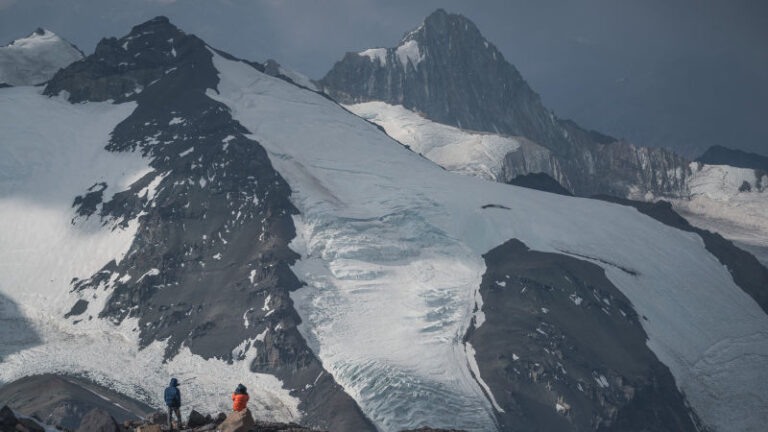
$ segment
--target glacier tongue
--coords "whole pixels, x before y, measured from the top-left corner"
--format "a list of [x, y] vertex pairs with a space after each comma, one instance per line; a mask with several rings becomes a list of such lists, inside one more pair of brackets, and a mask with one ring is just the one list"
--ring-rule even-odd
[[274, 165], [294, 189], [293, 201], [302, 214], [296, 219], [300, 236], [293, 245], [303, 256], [294, 269], [309, 285], [293, 295], [305, 324], [302, 332], [325, 365], [383, 431], [427, 424], [479, 430], [493, 430], [492, 407], [470, 376], [461, 338], [469, 320], [482, 268], [480, 255], [511, 238], [518, 238], [534, 250], [567, 254], [591, 260], [605, 269], [607, 277], [627, 296], [642, 317], [652, 350], [670, 368], [679, 386], [703, 420], [716, 430], [758, 430], [768, 419], [768, 390], [761, 384], [768, 379], [768, 318], [755, 302], [735, 284], [727, 270], [706, 251], [699, 236], [669, 228], [629, 208], [591, 200], [564, 197], [448, 173], [385, 136], [379, 130], [321, 96], [257, 72], [251, 66], [213, 54], [221, 81], [208, 95], [228, 105], [233, 114], [269, 152]]

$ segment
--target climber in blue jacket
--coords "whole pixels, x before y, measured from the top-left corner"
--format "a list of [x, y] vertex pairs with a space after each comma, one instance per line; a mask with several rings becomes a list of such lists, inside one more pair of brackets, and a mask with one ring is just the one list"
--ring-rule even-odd
[[175, 413], [177, 417], [179, 430], [182, 426], [182, 420], [180, 412], [181, 400], [180, 390], [178, 388], [179, 384], [177, 378], [171, 378], [169, 385], [165, 390], [164, 395], [164, 399], [168, 409], [168, 426], [170, 431], [173, 431], [172, 415]]

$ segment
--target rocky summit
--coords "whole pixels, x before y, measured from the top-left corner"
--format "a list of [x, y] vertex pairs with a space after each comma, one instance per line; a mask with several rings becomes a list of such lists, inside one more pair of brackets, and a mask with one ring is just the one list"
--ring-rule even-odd
[[[631, 192], [639, 194], [650, 192], [660, 195], [679, 194], [684, 188], [689, 169], [687, 160], [667, 150], [645, 148], [583, 128], [571, 121], [558, 118], [543, 105], [539, 96], [493, 44], [484, 38], [476, 26], [464, 16], [438, 10], [425, 19], [421, 25], [406, 34], [396, 48], [376, 48], [346, 54], [318, 83], [326, 92], [341, 103], [352, 104], [374, 100], [402, 106], [422, 114], [433, 121], [469, 130], [524, 137], [550, 150], [554, 156], [545, 171], [573, 193], [587, 196], [599, 193], [624, 196]], [[510, 169], [506, 181], [528, 172]]]

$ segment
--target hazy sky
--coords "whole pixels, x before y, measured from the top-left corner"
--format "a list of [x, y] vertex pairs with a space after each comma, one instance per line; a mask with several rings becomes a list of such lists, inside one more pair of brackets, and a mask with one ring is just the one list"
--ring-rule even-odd
[[690, 157], [715, 144], [768, 154], [768, 0], [477, 0], [471, 1], [389, 0], [0, 0], [0, 41], [10, 41], [42, 26], [62, 35], [89, 54], [102, 36], [122, 36], [134, 25], [156, 15], [166, 15], [185, 31], [197, 34], [213, 46], [245, 58], [262, 61], [271, 58], [317, 79], [347, 52], [377, 46], [394, 46], [403, 34], [438, 7], [467, 15], [519, 70], [548, 106], [562, 118], [572, 118], [584, 126], [644, 145], [672, 147]]

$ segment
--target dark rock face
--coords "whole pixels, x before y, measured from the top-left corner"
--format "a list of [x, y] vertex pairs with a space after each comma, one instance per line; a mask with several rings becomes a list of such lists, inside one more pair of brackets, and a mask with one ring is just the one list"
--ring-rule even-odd
[[548, 175], [543, 173], [530, 173], [528, 174], [518, 176], [507, 182], [509, 184], [528, 188], [553, 193], [568, 196], [573, 196], [570, 192], [559, 184], [557, 181]]
[[175, 27], [164, 17], [158, 17], [133, 28], [129, 35], [120, 39], [112, 38], [102, 39], [98, 44], [93, 54], [69, 66], [55, 75], [46, 86], [44, 94], [55, 95], [65, 90], [69, 93], [69, 100], [74, 103], [88, 101], [105, 101], [110, 99], [116, 102], [121, 102], [135, 99], [136, 94], [167, 73], [169, 69], [178, 63], [180, 57], [189, 59], [189, 53], [198, 52], [201, 42], [198, 38], [186, 35]]
[[636, 188], [642, 193], [650, 191], [658, 195], [675, 194], [684, 190], [684, 181], [688, 174], [687, 160], [668, 151], [639, 147], [580, 127], [573, 122], [559, 119], [543, 106], [539, 96], [528, 85], [514, 66], [507, 62], [494, 45], [485, 40], [474, 24], [464, 17], [438, 10], [424, 20], [423, 24], [406, 35], [397, 48], [381, 49], [378, 59], [356, 53], [347, 53], [319, 83], [323, 90], [341, 103], [354, 103], [375, 100], [401, 105], [421, 113], [431, 120], [466, 129], [525, 137], [551, 150], [558, 164], [547, 171], [557, 173], [555, 179], [571, 191], [579, 195], [602, 193], [625, 196]]
[[768, 172], [768, 157], [754, 153], [750, 153], [735, 149], [731, 149], [721, 146], [712, 146], [706, 152], [695, 160], [704, 164], [715, 165], [728, 165], [736, 167], [760, 170], [764, 172]]
[[193, 428], [205, 425], [205, 424], [210, 423], [207, 418], [195, 410], [192, 410], [188, 416], [187, 425], [188, 427]]
[[646, 346], [647, 337], [632, 306], [626, 298], [606, 277], [602, 268], [594, 264], [564, 255], [530, 251], [522, 242], [511, 240], [484, 255], [487, 268], [480, 286], [485, 322], [477, 328], [471, 326], [465, 339], [475, 351], [480, 374], [501, 410], [496, 412], [500, 431], [535, 431], [539, 430], [580, 431], [697, 431], [692, 416], [669, 371]]
[[120, 432], [120, 429], [116, 421], [105, 411], [98, 409], [93, 409], [84, 416], [79, 427], [78, 427], [77, 432]]
[[150, 424], [159, 425], [166, 425], [168, 420], [167, 412], [161, 411], [157, 411], [145, 417], [146, 422]]
[[5, 404], [0, 411], [0, 430], [4, 431], [7, 430], [12, 430], [18, 422], [17, 418], [11, 409]]
[[669, 202], [663, 201], [652, 203], [636, 201], [605, 196], [598, 196], [594, 198], [634, 207], [639, 211], [669, 226], [682, 230], [698, 234], [704, 242], [705, 248], [723, 264], [731, 274], [735, 283], [754, 299], [767, 314], [768, 312], [768, 269], [759, 262], [755, 256], [739, 248], [732, 242], [715, 233], [692, 226], [688, 221], [677, 213]]
[[[153, 170], [121, 193], [111, 196], [108, 184], [96, 198], [91, 189], [73, 203], [79, 218], [99, 217], [104, 224], [123, 225], [138, 217], [139, 228], [129, 252], [119, 264], [112, 262], [88, 279], [73, 281], [71, 289], [103, 296], [110, 289], [110, 298], [99, 317], [118, 324], [129, 317], [138, 319], [141, 345], [167, 340], [166, 358], [173, 358], [184, 344], [195, 354], [232, 361], [244, 359], [248, 350], [258, 348], [251, 370], [277, 375], [301, 400], [306, 423], [335, 430], [374, 430], [356, 404], [324, 370], [296, 328], [300, 321], [288, 293], [302, 286], [289, 267], [299, 257], [287, 246], [296, 233], [291, 216], [297, 212], [289, 200], [291, 192], [283, 178], [274, 170], [262, 145], [244, 136], [249, 132], [231, 117], [228, 108], [206, 95], [218, 86], [218, 73], [212, 64], [212, 50], [196, 37], [186, 34], [160, 16], [136, 27], [126, 37], [101, 40], [95, 54], [59, 72], [44, 90], [47, 95], [67, 91], [70, 102], [115, 100], [137, 102], [135, 111], [115, 128], [106, 150], [116, 152], [140, 151]], [[247, 63], [263, 72], [262, 65]]]
[[84, 416], [90, 411], [99, 408], [120, 421], [135, 420], [151, 412], [152, 408], [144, 404], [86, 380], [73, 377], [52, 375], [48, 374], [26, 377], [7, 384], [0, 388], [0, 399], [21, 414], [36, 418], [47, 424], [55, 425], [74, 430], [79, 427]]
[[87, 309], [89, 302], [85, 300], [80, 299], [73, 305], [71, 309], [68, 313], [63, 316], [68, 319], [70, 316], [78, 316], [84, 313]]

